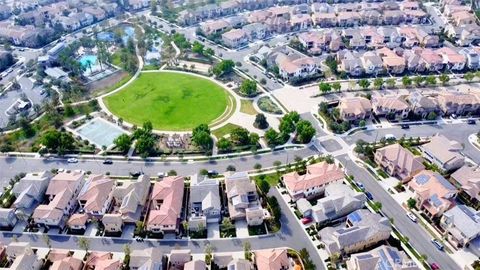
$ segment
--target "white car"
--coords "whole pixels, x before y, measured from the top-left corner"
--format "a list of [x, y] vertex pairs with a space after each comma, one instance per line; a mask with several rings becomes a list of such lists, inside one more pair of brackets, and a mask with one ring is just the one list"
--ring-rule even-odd
[[417, 222], [417, 218], [412, 212], [408, 212], [407, 215], [407, 216], [411, 221], [416, 222]]
[[78, 159], [76, 158], [71, 158], [67, 159], [67, 162], [70, 163], [77, 163], [78, 161]]
[[167, 177], [168, 175], [168, 173], [160, 172], [158, 172], [157, 175], [159, 178]]

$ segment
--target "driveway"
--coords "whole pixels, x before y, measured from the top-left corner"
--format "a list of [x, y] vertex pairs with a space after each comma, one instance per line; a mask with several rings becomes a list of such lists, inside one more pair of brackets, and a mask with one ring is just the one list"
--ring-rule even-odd
[[[220, 239], [220, 225], [217, 223], [210, 223], [208, 224], [207, 225], [207, 238], [210, 239]], [[248, 234], [248, 231], [247, 232]]]
[[246, 222], [247, 221], [242, 220], [240, 221], [236, 221], [235, 224], [237, 236], [239, 238], [244, 238], [249, 236], [248, 230], [248, 226]]

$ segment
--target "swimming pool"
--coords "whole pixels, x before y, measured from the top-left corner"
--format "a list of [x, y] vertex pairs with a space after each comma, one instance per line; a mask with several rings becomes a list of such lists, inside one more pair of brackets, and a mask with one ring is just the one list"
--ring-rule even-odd
[[80, 63], [82, 67], [89, 67], [91, 65], [92, 67], [96, 65], [97, 61], [97, 56], [95, 55], [83, 55], [79, 60]]
[[84, 124], [75, 130], [81, 137], [88, 140], [93, 143], [99, 148], [103, 146], [110, 147], [113, 143], [114, 139], [121, 135], [125, 133], [125, 131], [119, 127], [101, 118], [97, 117]]

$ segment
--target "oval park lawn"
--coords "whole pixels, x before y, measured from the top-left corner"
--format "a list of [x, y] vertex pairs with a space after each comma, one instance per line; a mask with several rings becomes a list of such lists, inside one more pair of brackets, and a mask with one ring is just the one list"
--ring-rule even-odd
[[153, 72], [151, 73], [143, 73], [133, 82], [124, 89], [110, 96], [107, 96], [104, 101], [110, 112], [130, 123], [140, 126], [147, 121], [151, 121], [153, 125], [154, 129], [171, 131], [190, 130], [200, 124], [204, 123], [208, 124], [223, 115], [231, 102], [234, 102], [223, 88], [217, 84], [207, 79], [187, 74], [167, 72]]

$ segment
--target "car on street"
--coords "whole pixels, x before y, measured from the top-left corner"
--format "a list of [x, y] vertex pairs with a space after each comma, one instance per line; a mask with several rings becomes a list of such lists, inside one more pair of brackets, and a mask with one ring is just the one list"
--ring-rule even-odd
[[371, 193], [367, 191], [368, 192], [365, 192], [366, 197], [370, 200], [373, 200], [373, 197]]
[[208, 173], [208, 176], [214, 176], [218, 175], [218, 172], [214, 170], [210, 170], [206, 173]]
[[457, 117], [457, 115], [455, 114], [451, 114], [450, 117], [450, 119], [456, 119]]
[[409, 219], [414, 222], [417, 222], [417, 217], [411, 212], [407, 212], [407, 214], [406, 214]]
[[385, 140], [396, 140], [396, 136], [392, 134], [386, 134], [384, 137]]
[[438, 240], [436, 239], [432, 239], [431, 241], [435, 246], [438, 250], [442, 251], [444, 248], [443, 244]]
[[68, 158], [67, 161], [69, 163], [78, 163], [78, 159], [76, 158]]
[[108, 158], [104, 160], [103, 163], [104, 164], [109, 165], [113, 164], [113, 163], [112, 159]]
[[157, 175], [159, 178], [167, 177], [168, 175], [168, 173], [162, 172], [158, 172]]
[[130, 176], [134, 177], [138, 177], [143, 174], [141, 173], [143, 172], [137, 171], [133, 171], [135, 172], [130, 172]]
[[406, 124], [402, 124], [401, 127], [401, 129], [409, 129], [410, 127], [410, 125]]
[[365, 191], [365, 187], [364, 187], [363, 183], [359, 182], [355, 182], [355, 183], [360, 190]]
[[468, 119], [467, 122], [469, 125], [475, 125], [476, 124], [476, 120], [474, 119]]
[[307, 224], [311, 223], [313, 221], [312, 218], [308, 217], [303, 217], [301, 220], [302, 224], [306, 225]]
[[430, 268], [433, 270], [440, 270], [440, 266], [436, 263], [435, 262], [430, 264]]

